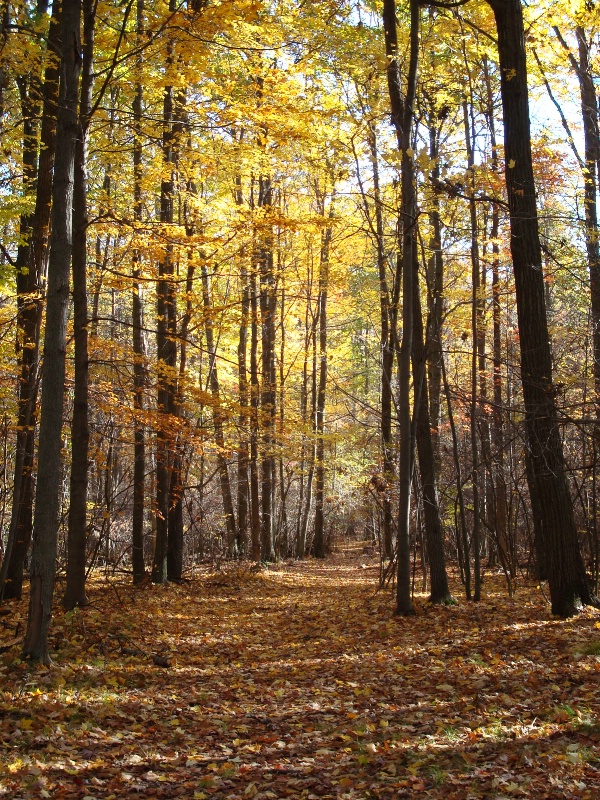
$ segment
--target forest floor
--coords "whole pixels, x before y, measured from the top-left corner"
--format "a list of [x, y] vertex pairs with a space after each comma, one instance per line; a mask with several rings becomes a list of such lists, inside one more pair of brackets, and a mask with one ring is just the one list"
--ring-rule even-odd
[[[20, 661], [18, 642], [0, 655], [0, 798], [70, 800], [149, 798], [256, 800], [284, 798], [495, 798], [600, 798], [600, 614], [592, 609], [569, 621], [554, 620], [540, 590], [523, 582], [508, 600], [502, 576], [485, 575], [485, 599], [476, 604], [461, 600], [461, 586], [454, 584], [458, 606], [431, 607], [423, 595], [416, 595], [417, 617], [395, 618], [390, 591], [377, 591], [378, 560], [358, 548], [322, 561], [290, 562], [256, 573], [239, 565], [201, 574], [181, 586], [131, 588], [125, 581], [94, 577], [88, 609], [68, 614], [57, 611], [50, 642], [55, 664], [47, 669]], [[18, 620], [25, 622], [25, 601], [0, 618], [0, 647], [11, 645]]]

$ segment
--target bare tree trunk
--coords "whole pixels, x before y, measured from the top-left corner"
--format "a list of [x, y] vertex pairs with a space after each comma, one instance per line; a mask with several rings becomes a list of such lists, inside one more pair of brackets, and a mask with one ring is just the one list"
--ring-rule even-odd
[[480, 474], [477, 418], [479, 407], [478, 395], [479, 371], [479, 307], [481, 302], [480, 295], [480, 265], [477, 216], [474, 192], [474, 142], [471, 138], [468, 105], [465, 99], [463, 106], [465, 140], [468, 160], [468, 170], [471, 177], [471, 185], [469, 189], [469, 203], [471, 234], [471, 271], [472, 291], [471, 314], [471, 339], [472, 340], [470, 422], [472, 467], [471, 472], [473, 499], [473, 528], [472, 543], [474, 554], [474, 588], [473, 601], [481, 600], [481, 571], [480, 564], [481, 542], [481, 531]]
[[[393, 556], [393, 527], [391, 494], [390, 490], [395, 481], [395, 457], [392, 434], [392, 379], [394, 356], [394, 332], [391, 325], [395, 322], [395, 313], [391, 306], [389, 289], [387, 280], [382, 201], [380, 187], [377, 142], [375, 127], [371, 124], [369, 128], [369, 144], [373, 169], [373, 187], [375, 211], [375, 230], [380, 297], [381, 343], [381, 431], [384, 478], [387, 485], [383, 493], [382, 502], [383, 526], [383, 549], [385, 557], [391, 560]], [[365, 208], [366, 215], [369, 209]]]
[[[132, 533], [132, 568], [134, 585], [143, 582], [145, 575], [144, 544], [144, 522], [146, 450], [144, 425], [141, 418], [144, 408], [145, 368], [145, 358], [143, 332], [143, 310], [141, 277], [141, 251], [136, 250], [133, 257], [132, 314], [132, 332], [134, 359], [134, 459]], [[133, 154], [134, 184], [134, 219], [139, 225], [143, 218], [142, 187], [142, 140], [141, 135], [143, 92], [141, 80], [142, 57], [140, 53], [136, 61], [136, 68], [138, 76], [133, 104], [134, 133]], [[144, 23], [144, 0], [137, 0], [136, 37], [139, 44], [142, 40]]]
[[[286, 334], [285, 328], [286, 308], [285, 277], [280, 264], [279, 271], [281, 285], [280, 326], [279, 373], [278, 441], [283, 441], [285, 426], [285, 374], [286, 364], [285, 360]], [[278, 462], [279, 473], [280, 503], [278, 518], [276, 544], [276, 550], [277, 554], [287, 558], [291, 551], [291, 544], [289, 540], [288, 525], [287, 496], [290, 485], [290, 480], [286, 480], [286, 472], [283, 453], [281, 447]]]
[[[432, 198], [432, 207], [429, 213], [429, 223], [432, 231], [429, 242], [430, 256], [428, 266], [428, 287], [429, 311], [432, 322], [431, 328], [432, 332], [428, 348], [428, 363], [430, 418], [432, 429], [432, 442], [434, 453], [436, 473], [440, 473], [440, 440], [439, 431], [441, 423], [442, 366], [441, 361], [443, 357], [442, 344], [442, 333], [444, 294], [444, 270], [442, 250], [442, 227], [439, 197], [435, 192]], [[434, 165], [431, 174], [432, 181], [437, 184], [440, 179], [439, 155], [438, 146], [439, 130], [432, 121], [429, 126], [429, 155]]]
[[240, 440], [238, 455], [237, 476], [237, 507], [238, 511], [237, 534], [237, 550], [240, 555], [245, 555], [248, 547], [249, 470], [248, 424], [249, 390], [248, 386], [247, 359], [248, 326], [250, 311], [250, 288], [247, 270], [245, 266], [241, 270], [242, 288], [241, 313], [238, 346], [238, 369], [240, 412], [239, 418]]
[[498, 34], [504, 126], [506, 177], [511, 229], [511, 248], [515, 280], [521, 356], [521, 371], [532, 476], [540, 507], [542, 533], [548, 564], [548, 575], [553, 614], [571, 616], [581, 604], [597, 604], [588, 584], [581, 555], [567, 480], [552, 377], [552, 363], [549, 339], [532, 161], [525, 47], [521, 0], [488, 0], [496, 19]]
[[[177, 357], [176, 338], [176, 299], [173, 279], [174, 275], [173, 250], [170, 244], [166, 242], [164, 255], [159, 264], [159, 277], [157, 285], [157, 392], [158, 426], [156, 440], [156, 535], [152, 571], [152, 583], [163, 583], [167, 581], [168, 522], [171, 491], [171, 472], [173, 464], [172, 437], [170, 418], [174, 411], [176, 388], [175, 370]], [[162, 143], [163, 163], [165, 174], [161, 182], [160, 219], [166, 237], [166, 228], [174, 221], [174, 182], [175, 156], [173, 98], [173, 86], [165, 86], [163, 100], [163, 139]], [[174, 61], [174, 42], [168, 41], [166, 71]], [[174, 0], [170, 0], [170, 12], [175, 10]]]
[[202, 263], [201, 268], [203, 295], [206, 343], [209, 360], [209, 379], [212, 397], [212, 411], [215, 441], [217, 448], [217, 459], [227, 536], [227, 547], [229, 554], [233, 552], [236, 540], [236, 532], [235, 517], [227, 459], [225, 455], [224, 423], [226, 418], [221, 405], [220, 387], [216, 359], [216, 347], [212, 319], [212, 305], [210, 281], [206, 264]]
[[[251, 287], [244, 252], [240, 253], [241, 268], [240, 272], [242, 297], [238, 344], [237, 350], [240, 412], [239, 417], [239, 444], [237, 470], [237, 551], [240, 556], [246, 556], [248, 549], [248, 532], [250, 495], [249, 472], [250, 455], [249, 450], [249, 415], [250, 397], [247, 362], [248, 332], [251, 304]], [[239, 174], [236, 178], [235, 201], [238, 206], [243, 205], [242, 183]]]
[[252, 559], [258, 563], [261, 559], [260, 497], [259, 488], [259, 469], [258, 465], [259, 451], [259, 396], [260, 390], [258, 372], [258, 306], [256, 270], [253, 263], [250, 274], [251, 330], [250, 365], [250, 395], [251, 405], [250, 428], [250, 489], [251, 511], [251, 545]]
[[[324, 515], [325, 468], [324, 457], [324, 430], [327, 377], [327, 306], [329, 271], [329, 256], [332, 233], [332, 228], [330, 223], [322, 233], [319, 266], [319, 283], [318, 306], [319, 332], [319, 359], [318, 382], [315, 425], [316, 429], [316, 465], [315, 488], [315, 514], [313, 548], [315, 558], [325, 558]], [[319, 201], [321, 206], [320, 210], [321, 216], [325, 217], [325, 191]], [[329, 213], [329, 220], [333, 218], [334, 202], [334, 197], [332, 192]]]
[[[56, 133], [56, 112], [59, 84], [59, 68], [56, 58], [60, 48], [60, 6], [57, 2], [53, 7], [48, 36], [48, 52], [51, 56], [44, 71], [43, 100], [39, 155], [35, 177], [36, 189], [36, 201], [31, 227], [30, 240], [19, 247], [17, 258], [18, 327], [19, 384], [15, 476], [9, 537], [0, 575], [0, 594], [5, 598], [21, 598], [25, 558], [31, 541], [33, 526], [35, 431], [39, 374], [39, 355], [40, 335], [43, 307], [42, 293], [47, 264]], [[32, 136], [27, 140], [37, 155], [36, 137]], [[19, 265], [19, 257], [27, 259], [27, 271], [24, 263]], [[19, 300], [22, 291], [27, 300]], [[24, 169], [28, 162], [24, 158]]]
[[46, 325], [38, 463], [38, 480], [35, 504], [29, 611], [23, 653], [25, 657], [49, 663], [48, 634], [52, 612], [60, 496], [62, 425], [65, 373], [66, 329], [69, 295], [69, 281], [72, 244], [72, 224], [75, 148], [78, 131], [77, 107], [78, 103], [78, 84], [81, 65], [80, 40], [81, 0], [63, 0], [61, 27], [62, 50], [59, 104], [57, 123], [57, 146], [54, 174], [51, 243], [48, 274]]
[[73, 208], [73, 242], [72, 259], [74, 326], [74, 400], [71, 433], [72, 458], [70, 480], [70, 501], [68, 521], [68, 543], [66, 585], [63, 606], [68, 609], [87, 604], [86, 585], [86, 558], [89, 432], [88, 417], [88, 388], [89, 378], [87, 280], [87, 137], [92, 107], [94, 40], [96, 6], [94, 0], [83, 0], [83, 56], [81, 82], [79, 118], [79, 131], [76, 145]]
[[406, 94], [402, 97], [396, 24], [395, 0], [384, 0], [383, 16], [386, 52], [388, 59], [387, 74], [392, 120], [396, 130], [398, 146], [402, 153], [402, 190], [401, 207], [402, 231], [402, 311], [403, 334], [399, 358], [399, 412], [400, 444], [398, 548], [398, 567], [396, 601], [396, 613], [404, 615], [414, 614], [411, 596], [410, 563], [410, 519], [413, 439], [412, 435], [410, 391], [414, 317], [413, 296], [413, 263], [416, 234], [417, 216], [415, 174], [411, 138], [419, 52], [419, 25], [420, 17], [418, 0], [410, 0], [410, 50]]
[[276, 408], [275, 335], [276, 292], [273, 259], [273, 245], [269, 219], [269, 215], [272, 202], [272, 189], [270, 177], [260, 176], [259, 182], [258, 208], [266, 210], [261, 223], [264, 227], [260, 234], [257, 257], [260, 278], [261, 351], [261, 391], [260, 398], [262, 429], [261, 494], [261, 558], [266, 561], [275, 561], [273, 534], [274, 486], [275, 476], [274, 431]]
[[[499, 558], [504, 568], [514, 578], [514, 565], [508, 554], [507, 535], [507, 508], [506, 485], [504, 474], [504, 431], [503, 408], [502, 372], [501, 312], [500, 253], [498, 240], [499, 232], [499, 208], [497, 203], [492, 203], [492, 218], [490, 236], [492, 243], [492, 308], [493, 330], [493, 390], [494, 408], [492, 422], [492, 442], [495, 458], [494, 481], [494, 527]], [[484, 65], [487, 101], [486, 114], [491, 143], [492, 170], [498, 172], [498, 156], [492, 88], [486, 59]]]
[[[301, 472], [297, 516], [296, 553], [297, 558], [303, 558], [306, 553], [308, 523], [312, 501], [315, 454], [313, 429], [316, 406], [316, 386], [315, 382], [316, 362], [316, 347], [315, 343], [316, 327], [316, 317], [309, 326], [309, 318], [311, 314], [311, 298], [313, 279], [311, 267], [309, 274], [309, 280], [306, 292], [306, 307], [304, 325], [305, 329], [301, 397], [302, 442], [301, 449], [300, 468]], [[309, 417], [309, 365], [311, 342], [313, 346], [313, 366], [311, 376], [311, 401], [310, 408], [311, 412]], [[306, 474], [306, 466], [308, 458], [308, 471]]]
[[[183, 576], [184, 527], [183, 520], [183, 503], [184, 445], [182, 433], [183, 428], [182, 424], [186, 363], [186, 345], [185, 340], [191, 312], [189, 299], [193, 278], [194, 269], [193, 262], [189, 260], [186, 279], [186, 292], [188, 297], [179, 335], [180, 343], [180, 357], [179, 368], [177, 372], [177, 327], [176, 286], [179, 282], [174, 280], [170, 289], [171, 300], [169, 317], [170, 337], [174, 339], [172, 343], [172, 367], [178, 376], [171, 381], [173, 390], [171, 404], [172, 426], [171, 440], [169, 445], [171, 462], [167, 524], [167, 581], [180, 582]], [[179, 170], [179, 160], [184, 143], [183, 138], [188, 128], [186, 106], [186, 88], [179, 88], [175, 94], [174, 101], [172, 135], [173, 189], [178, 182]], [[189, 215], [187, 202], [178, 201], [178, 217], [176, 221], [180, 225], [185, 223], [186, 235], [191, 236], [194, 231], [193, 217]], [[192, 183], [188, 182], [187, 190], [193, 195], [195, 190]], [[179, 262], [176, 269], [179, 277]]]
[[578, 48], [578, 60], [571, 51], [558, 27], [554, 27], [558, 39], [566, 53], [571, 67], [578, 78], [584, 135], [584, 160], [579, 159], [584, 181], [585, 236], [590, 280], [593, 353], [593, 369], [595, 392], [596, 415], [600, 418], [600, 251], [597, 200], [598, 182], [598, 172], [600, 168], [600, 140], [598, 110], [598, 103], [590, 59], [588, 39], [584, 28], [577, 24], [575, 31]]
[[414, 330], [413, 343], [413, 370], [416, 401], [416, 438], [423, 503], [425, 532], [431, 579], [430, 602], [444, 604], [455, 602], [449, 590], [445, 561], [443, 528], [439, 505], [434, 448], [429, 413], [428, 379], [426, 365], [426, 347], [424, 339], [419, 283], [418, 264], [415, 253], [413, 265]]

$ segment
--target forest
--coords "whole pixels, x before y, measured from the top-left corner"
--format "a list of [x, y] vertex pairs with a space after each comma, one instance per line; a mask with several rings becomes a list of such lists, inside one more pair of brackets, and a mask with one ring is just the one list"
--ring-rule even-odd
[[[600, 247], [598, 209], [600, 170], [600, 6], [592, 0], [239, 0], [1, 0], [0, 5], [0, 634], [0, 797], [167, 797], [590, 797], [600, 790], [600, 708], [589, 685], [600, 667], [600, 508]], [[195, 725], [209, 744], [196, 756]]]

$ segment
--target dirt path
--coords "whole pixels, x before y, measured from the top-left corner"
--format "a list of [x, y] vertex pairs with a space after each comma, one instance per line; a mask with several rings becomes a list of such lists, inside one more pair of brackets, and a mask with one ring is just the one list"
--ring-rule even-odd
[[[56, 666], [47, 671], [18, 661], [18, 646], [0, 656], [0, 797], [70, 799], [173, 798], [247, 800], [267, 798], [508, 798], [600, 798], [600, 657], [581, 652], [600, 639], [600, 615], [592, 610], [569, 622], [552, 620], [540, 594], [522, 587], [513, 602], [506, 599], [500, 579], [487, 581], [484, 602], [434, 609], [418, 596], [419, 615], [410, 619], [393, 618], [390, 593], [376, 593], [376, 561], [359, 552], [318, 563], [289, 564], [259, 574], [237, 567], [199, 577], [189, 585], [134, 589], [122, 583], [110, 589], [100, 581], [92, 587], [92, 607], [64, 617], [59, 611], [52, 631]], [[0, 645], [15, 635], [7, 626]]]

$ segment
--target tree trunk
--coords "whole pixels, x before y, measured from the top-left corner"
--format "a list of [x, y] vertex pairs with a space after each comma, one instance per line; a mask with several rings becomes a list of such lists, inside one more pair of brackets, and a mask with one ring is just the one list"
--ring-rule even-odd
[[600, 139], [598, 113], [598, 104], [590, 60], [590, 51], [585, 29], [577, 24], [575, 31], [578, 48], [578, 59], [574, 56], [559, 29], [555, 25], [554, 30], [563, 48], [566, 52], [569, 62], [578, 79], [584, 135], [584, 161], [582, 170], [584, 183], [585, 235], [590, 281], [593, 353], [593, 370], [595, 393], [596, 416], [600, 418], [600, 251], [597, 204], [598, 174], [600, 167]]
[[[143, 310], [141, 276], [141, 252], [136, 250], [133, 257], [132, 314], [132, 332], [134, 359], [134, 462], [132, 528], [132, 568], [134, 585], [143, 582], [145, 575], [144, 544], [144, 514], [146, 457], [145, 432], [142, 416], [144, 410], [145, 360], [143, 333]], [[137, 80], [133, 105], [134, 134], [133, 151], [134, 190], [134, 219], [136, 223], [141, 224], [143, 217], [142, 186], [142, 140], [141, 136], [143, 89], [141, 82], [142, 54], [136, 59]], [[144, 0], [137, 0], [136, 38], [140, 44], [142, 40], [144, 16]]]
[[[442, 227], [439, 196], [434, 192], [432, 199], [432, 207], [429, 213], [429, 222], [431, 229], [429, 243], [430, 255], [427, 273], [428, 285], [429, 312], [431, 320], [431, 335], [428, 339], [428, 365], [430, 418], [432, 429], [432, 444], [434, 452], [436, 475], [440, 473], [440, 439], [439, 432], [441, 421], [442, 366], [441, 361], [443, 357], [442, 346], [442, 328], [444, 308], [444, 269], [442, 249]], [[439, 152], [438, 146], [439, 130], [432, 121], [429, 127], [429, 156], [433, 163], [431, 175], [432, 182], [437, 185], [440, 179]]]
[[481, 299], [480, 294], [480, 265], [477, 216], [475, 198], [474, 167], [475, 169], [474, 152], [475, 140], [471, 138], [471, 127], [469, 123], [468, 101], [464, 100], [463, 107], [465, 140], [471, 185], [468, 190], [471, 234], [471, 274], [472, 290], [471, 313], [471, 340], [472, 344], [471, 369], [470, 427], [472, 468], [471, 472], [473, 499], [473, 527], [472, 542], [474, 554], [474, 588], [473, 601], [481, 600], [481, 575], [480, 562], [481, 542], [480, 473], [477, 418], [479, 406], [478, 397], [479, 367], [479, 320]]
[[261, 388], [260, 399], [262, 430], [261, 495], [261, 558], [266, 561], [274, 561], [275, 557], [273, 536], [274, 530], [274, 488], [275, 478], [274, 431], [276, 408], [275, 335], [276, 292], [273, 259], [273, 247], [271, 227], [269, 218], [272, 201], [272, 189], [270, 177], [261, 176], [259, 180], [258, 208], [266, 211], [260, 223], [265, 227], [260, 231], [257, 258], [260, 280], [261, 351]]
[[[177, 359], [176, 336], [176, 300], [174, 278], [173, 250], [171, 243], [166, 243], [164, 256], [159, 262], [159, 277], [157, 285], [157, 392], [158, 426], [156, 440], [156, 534], [152, 572], [152, 583], [163, 583], [167, 581], [168, 520], [171, 494], [172, 442], [171, 416], [174, 411], [176, 388], [175, 372]], [[173, 86], [165, 86], [163, 100], [163, 139], [162, 143], [164, 176], [161, 182], [160, 218], [164, 235], [168, 239], [167, 226], [172, 225], [174, 218], [174, 143]], [[167, 72], [174, 60], [174, 45], [170, 40], [167, 47]], [[170, 10], [175, 11], [174, 0], [170, 0]]]
[[260, 499], [259, 482], [259, 469], [258, 465], [259, 453], [259, 397], [260, 389], [258, 371], [258, 314], [257, 279], [255, 265], [252, 264], [250, 275], [251, 326], [250, 367], [250, 400], [251, 404], [250, 427], [250, 489], [251, 511], [251, 549], [252, 559], [258, 563], [261, 559]]
[[424, 340], [417, 258], [413, 263], [413, 301], [414, 305], [413, 366], [414, 383], [417, 406], [416, 413], [416, 438], [423, 503], [425, 531], [431, 578], [431, 588], [429, 600], [433, 603], [447, 604], [455, 602], [449, 590], [445, 561], [443, 527], [439, 504], [432, 430], [429, 414], [430, 404], [429, 400], [426, 355], [427, 351]]
[[511, 248], [515, 281], [521, 356], [521, 374], [526, 416], [526, 426], [534, 486], [540, 506], [542, 532], [547, 559], [549, 584], [553, 613], [565, 617], [574, 614], [580, 605], [597, 603], [589, 588], [580, 551], [565, 466], [557, 415], [546, 309], [532, 160], [523, 18], [520, 0], [488, 0], [496, 18], [501, 74], [501, 88], [504, 119], [506, 178], [511, 230]]
[[[316, 317], [309, 326], [309, 319], [311, 315], [311, 299], [313, 280], [313, 270], [309, 267], [309, 278], [306, 290], [306, 305], [304, 325], [305, 333], [301, 393], [300, 401], [301, 405], [302, 437], [300, 464], [300, 487], [298, 501], [296, 543], [296, 558], [303, 558], [306, 554], [308, 523], [312, 501], [315, 455], [313, 429], [316, 406], [316, 386], [315, 382], [316, 364], [316, 347], [315, 343], [316, 327]], [[309, 363], [311, 342], [313, 346], [313, 367], [311, 375], [311, 400], [309, 416]], [[307, 473], [306, 468], [307, 457], [309, 462]]]
[[411, 138], [419, 52], [419, 0], [410, 0], [410, 50], [406, 94], [402, 98], [396, 23], [396, 10], [394, 0], [384, 0], [383, 14], [386, 54], [388, 59], [387, 74], [392, 119], [396, 132], [398, 147], [402, 153], [401, 183], [402, 187], [401, 207], [402, 253], [402, 316], [403, 332], [399, 360], [399, 423], [400, 435], [398, 551], [398, 565], [396, 600], [396, 613], [406, 615], [414, 614], [411, 596], [410, 563], [410, 520], [413, 440], [412, 434], [410, 389], [414, 315], [413, 298], [413, 257], [416, 240], [417, 215], [415, 173]]
[[30, 597], [27, 627], [23, 651], [25, 657], [49, 663], [48, 634], [51, 618], [55, 573], [60, 494], [62, 427], [65, 375], [66, 330], [69, 295], [69, 280], [72, 245], [72, 225], [75, 149], [78, 130], [78, 86], [81, 63], [80, 40], [81, 0], [63, 0], [61, 26], [62, 54], [60, 72], [60, 93], [57, 123], [57, 146], [54, 173], [51, 244], [49, 260], [46, 323], [38, 463], [38, 479], [35, 505]]
[[[381, 342], [381, 431], [383, 458], [383, 469], [386, 486], [382, 498], [383, 526], [383, 550], [385, 558], [391, 560], [393, 556], [393, 529], [391, 489], [395, 481], [395, 458], [392, 434], [392, 379], [394, 356], [394, 332], [391, 328], [396, 315], [391, 306], [389, 289], [387, 280], [383, 217], [383, 207], [380, 188], [377, 142], [375, 129], [372, 123], [369, 128], [369, 145], [373, 168], [373, 188], [375, 211], [375, 231], [380, 298]], [[369, 209], [365, 208], [366, 215]]]
[[[0, 590], [5, 598], [21, 598], [25, 558], [31, 541], [33, 527], [35, 430], [39, 376], [39, 346], [43, 308], [42, 295], [42, 283], [46, 272], [56, 136], [56, 111], [59, 87], [59, 67], [56, 58], [60, 48], [60, 4], [54, 3], [48, 35], [48, 53], [52, 55], [45, 69], [43, 91], [43, 103], [39, 155], [36, 176], [36, 201], [28, 247], [19, 247], [19, 252], [27, 256], [27, 271], [17, 269], [17, 293], [25, 292], [27, 302], [18, 302], [19, 353], [19, 390], [16, 447], [17, 453], [10, 530], [0, 578]], [[33, 136], [30, 144], [36, 144]]]
[[212, 411], [215, 441], [217, 449], [217, 460], [226, 529], [226, 545], [229, 555], [233, 552], [236, 540], [236, 527], [232, 493], [227, 460], [225, 453], [224, 424], [226, 417], [221, 405], [220, 387], [216, 359], [216, 348], [212, 318], [212, 305], [210, 280], [205, 262], [201, 265], [206, 343], [209, 360], [209, 380], [212, 397]]
[[[332, 232], [330, 223], [322, 233], [319, 267], [319, 283], [318, 306], [319, 330], [319, 364], [315, 427], [316, 432], [315, 514], [313, 548], [313, 553], [316, 558], [325, 558], [324, 511], [325, 471], [324, 454], [324, 431], [325, 409], [327, 378], [327, 307], [329, 268], [329, 256]], [[325, 217], [325, 197], [323, 193], [321, 205], [321, 215]], [[329, 213], [329, 220], [333, 218], [334, 201], [332, 196]]]
[[[500, 252], [498, 239], [499, 233], [499, 208], [497, 203], [492, 203], [492, 217], [490, 235], [492, 243], [492, 309], [493, 331], [493, 395], [492, 440], [495, 462], [493, 473], [494, 491], [493, 526], [495, 533], [497, 551], [503, 568], [514, 578], [514, 564], [508, 553], [507, 532], [507, 507], [506, 486], [504, 472], [504, 436], [502, 370]], [[497, 174], [499, 169], [492, 87], [486, 58], [484, 62], [484, 70], [486, 86], [486, 108], [485, 112], [490, 136], [492, 171]]]
[[83, 50], [79, 118], [79, 130], [76, 145], [73, 204], [73, 246], [72, 255], [74, 330], [74, 399], [71, 433], [72, 458], [70, 480], [70, 502], [68, 520], [68, 540], [66, 586], [63, 605], [68, 610], [87, 604], [86, 585], [86, 557], [89, 431], [88, 418], [88, 384], [89, 380], [87, 278], [87, 137], [92, 106], [95, 9], [94, 0], [83, 0]]
[[[239, 556], [246, 556], [248, 549], [248, 532], [250, 492], [249, 477], [249, 415], [250, 398], [247, 363], [248, 329], [250, 316], [251, 296], [250, 282], [244, 252], [240, 254], [241, 266], [240, 274], [241, 282], [241, 299], [239, 333], [237, 352], [240, 411], [239, 416], [239, 444], [237, 470], [237, 550]], [[235, 203], [239, 208], [243, 203], [242, 182], [239, 174], [236, 178]]]

